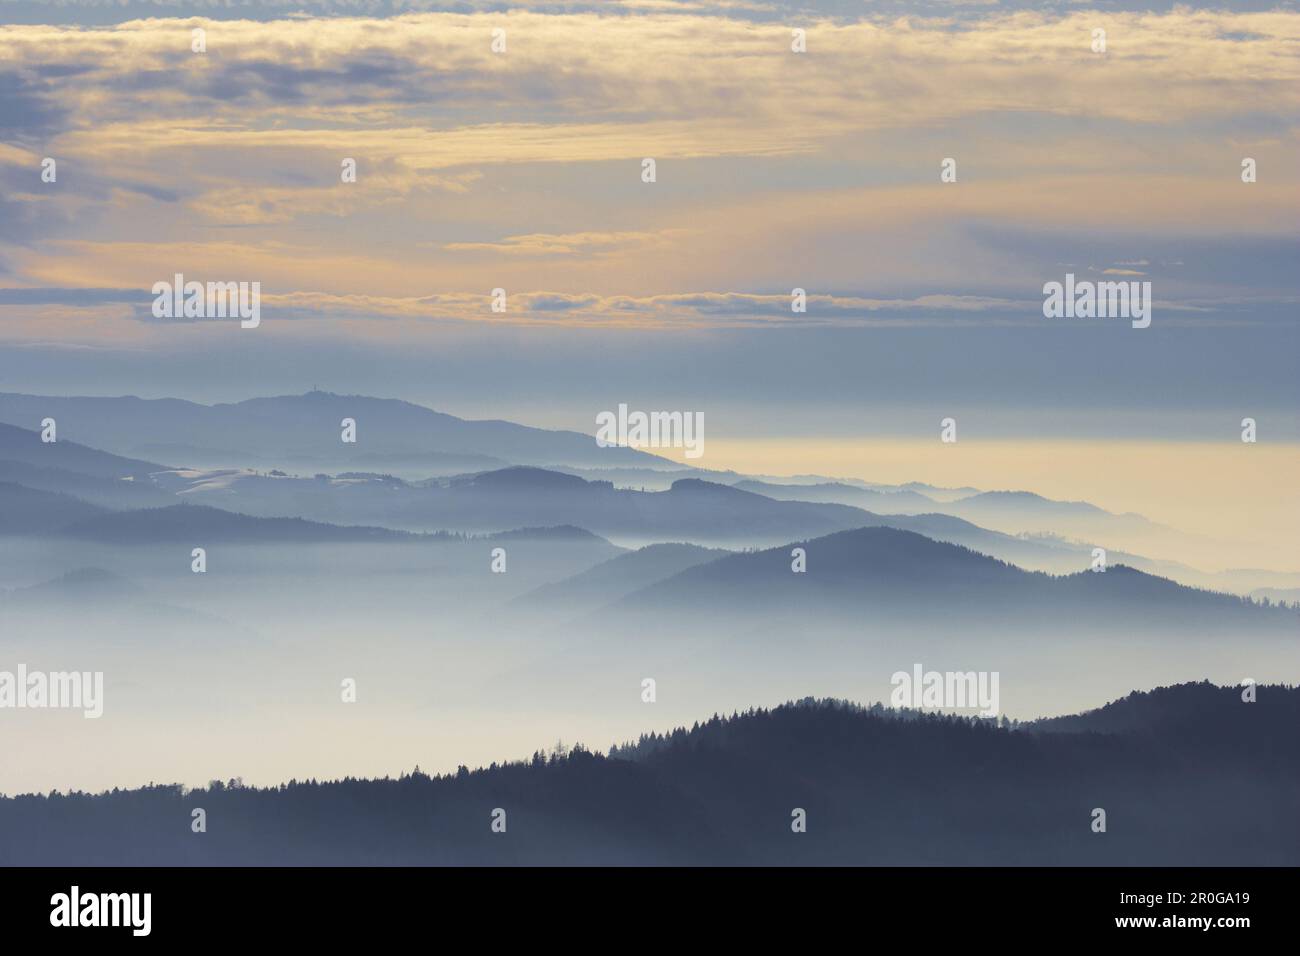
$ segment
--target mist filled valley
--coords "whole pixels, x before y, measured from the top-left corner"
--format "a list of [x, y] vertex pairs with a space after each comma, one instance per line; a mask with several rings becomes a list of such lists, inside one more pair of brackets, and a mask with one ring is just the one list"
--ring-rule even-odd
[[[888, 705], [896, 674], [914, 669], [1000, 674], [997, 716], [1019, 720], [1081, 712], [1137, 690], [1188, 681], [1300, 682], [1296, 608], [1278, 598], [1300, 585], [1287, 569], [1202, 569], [1117, 549], [1096, 558], [1113, 526], [1145, 520], [1027, 494], [997, 496], [1000, 525], [1018, 505], [1029, 531], [997, 531], [973, 520], [989, 497], [980, 491], [705, 472], [624, 448], [600, 448], [561, 435], [545, 453], [540, 430], [461, 421], [451, 453], [503, 463], [485, 471], [425, 475], [366, 472], [321, 450], [309, 475], [257, 445], [258, 469], [228, 458], [222, 468], [195, 468], [188, 460], [148, 461], [124, 436], [110, 449], [74, 442], [80, 405], [61, 406], [55, 442], [20, 424], [0, 425], [0, 628], [4, 661], [44, 672], [103, 672], [102, 715], [37, 708], [7, 710], [1, 792], [110, 788], [240, 778], [249, 783], [446, 771], [524, 757], [559, 741], [602, 750], [652, 730], [811, 696]], [[313, 427], [324, 434], [341, 410], [375, 400], [317, 394], [260, 401], [249, 435], [304, 432], [303, 407], [319, 407]], [[189, 450], [224, 449], [234, 437], [203, 420], [228, 408], [138, 402], [141, 431], [162, 436], [181, 405]], [[1035, 527], [1057, 513], [1088, 537], [1046, 533]], [[25, 418], [35, 399], [0, 396], [0, 414]], [[416, 419], [417, 406], [383, 402]], [[602, 453], [616, 478], [599, 478]]]

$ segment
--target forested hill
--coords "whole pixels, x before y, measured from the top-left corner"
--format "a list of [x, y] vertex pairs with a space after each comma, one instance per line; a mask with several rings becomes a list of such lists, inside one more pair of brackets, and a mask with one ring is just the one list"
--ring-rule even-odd
[[[1254, 703], [1242, 703], [1239, 689], [1190, 684], [1124, 699], [1118, 723], [1106, 709], [1071, 718], [1058, 733], [1050, 722], [1007, 729], [989, 721], [907, 714], [834, 702], [809, 701], [734, 715], [614, 748], [612, 758], [579, 747], [525, 761], [435, 777], [417, 771], [394, 779], [292, 782], [268, 789], [217, 784], [195, 791], [164, 785], [97, 795], [24, 796], [0, 799], [0, 864], [22, 864], [756, 864], [1300, 864], [1300, 725], [1294, 720], [1300, 689], [1261, 685]], [[1195, 748], [1171, 747], [1168, 741], [1216, 719], [1232, 731], [1206, 737]], [[1107, 832], [1092, 832], [1093, 809], [1106, 810]], [[194, 809], [206, 814], [206, 832], [192, 832]], [[806, 833], [792, 832], [797, 809], [805, 811]], [[496, 810], [504, 811], [504, 833], [492, 830]]]

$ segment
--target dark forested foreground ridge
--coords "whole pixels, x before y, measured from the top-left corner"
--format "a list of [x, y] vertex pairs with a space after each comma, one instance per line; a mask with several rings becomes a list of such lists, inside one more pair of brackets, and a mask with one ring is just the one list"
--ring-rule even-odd
[[393, 779], [291, 782], [267, 789], [215, 784], [199, 791], [164, 785], [99, 794], [56, 794], [0, 798], [0, 864], [74, 866], [254, 865], [742, 865], [1295, 866], [1300, 856], [1300, 688], [1260, 685], [1249, 703], [1240, 689], [1200, 683], [1138, 693], [1086, 714], [1014, 725], [811, 700], [733, 715], [616, 747], [606, 756], [583, 748], [434, 778], [418, 771]]

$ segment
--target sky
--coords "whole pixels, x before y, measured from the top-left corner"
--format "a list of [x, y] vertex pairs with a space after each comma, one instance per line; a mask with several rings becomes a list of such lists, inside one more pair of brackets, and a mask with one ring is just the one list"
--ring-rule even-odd
[[[408, 398], [468, 417], [497, 417], [591, 431], [595, 413], [615, 406], [700, 410], [710, 419], [711, 437], [753, 442], [810, 436], [842, 441], [927, 439], [952, 414], [969, 438], [1235, 442], [1244, 416], [1258, 419], [1261, 441], [1296, 442], [1300, 192], [1296, 184], [1300, 16], [1294, 5], [1237, 4], [1229, 10], [1169, 4], [825, 3], [706, 2], [454, 4], [365, 2], [45, 4], [0, 1], [0, 389], [44, 393], [173, 395], [211, 402], [318, 388]], [[154, 319], [151, 286], [180, 272], [190, 279], [261, 282], [263, 324]], [[1081, 279], [1151, 282], [1154, 321], [1143, 330], [1122, 319], [1044, 318], [1042, 285], [1070, 273]], [[492, 289], [507, 290], [507, 312], [490, 311]], [[790, 311], [792, 289], [807, 290], [807, 312]], [[793, 28], [806, 30], [806, 53], [791, 52]], [[943, 159], [956, 160], [956, 182], [940, 182]], [[193, 28], [205, 29], [206, 53], [191, 51]], [[342, 182], [341, 162], [356, 160], [357, 182]], [[1245, 157], [1256, 160], [1257, 181], [1241, 182]], [[41, 181], [44, 158], [56, 160], [57, 181]], [[656, 181], [642, 181], [643, 159], [655, 159]], [[492, 30], [505, 30], [505, 51], [492, 52]], [[1106, 51], [1094, 53], [1094, 29], [1106, 30]]]

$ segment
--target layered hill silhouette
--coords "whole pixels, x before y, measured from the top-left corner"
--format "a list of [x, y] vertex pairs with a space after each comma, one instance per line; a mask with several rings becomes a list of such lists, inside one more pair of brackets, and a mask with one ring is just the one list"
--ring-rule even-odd
[[42, 416], [37, 416], [29, 427], [21, 427], [0, 421], [0, 461], [18, 463], [43, 469], [50, 469], [103, 479], [147, 481], [150, 474], [165, 470], [168, 466], [109, 453], [71, 440], [60, 425], [55, 442], [42, 442], [38, 426]]
[[51, 532], [74, 522], [105, 514], [107, 510], [67, 494], [31, 488], [13, 483], [0, 481], [0, 536]]
[[917, 491], [908, 489], [880, 490], [836, 482], [831, 483], [787, 484], [747, 479], [736, 482], [731, 486], [779, 500], [794, 500], [844, 504], [884, 514], [931, 512], [942, 510], [934, 500]]
[[[848, 505], [775, 499], [737, 487], [694, 478], [678, 479], [665, 491], [643, 491], [546, 469], [518, 466], [481, 473], [411, 483], [390, 475], [360, 474], [331, 478], [305, 478], [222, 472], [218, 481], [205, 475], [167, 474], [154, 477], [158, 483], [188, 497], [251, 514], [300, 517], [337, 523], [382, 525], [410, 530], [445, 529], [472, 531], [513, 528], [524, 524], [575, 525], [608, 537], [657, 542], [679, 541], [734, 547], [757, 543], [771, 544], [834, 531], [874, 525], [900, 528], [973, 548], [1019, 564], [1058, 571], [1088, 567], [1092, 549], [1075, 543], [1020, 538], [982, 528], [960, 518], [942, 514], [880, 515]], [[1115, 552], [1115, 560], [1144, 561], [1139, 557]]]
[[[217, 782], [197, 791], [176, 786], [0, 799], [0, 865], [352, 865], [644, 864], [699, 865], [1295, 865], [1300, 862], [1300, 721], [1300, 689], [1261, 685], [1256, 703], [1243, 703], [1238, 689], [1189, 684], [1132, 696], [1091, 714], [1019, 727], [812, 699], [643, 736], [604, 755], [581, 748], [434, 778], [418, 771], [395, 779], [292, 781], [267, 790]], [[191, 810], [206, 811], [208, 833], [190, 832]], [[506, 832], [492, 832], [493, 813], [505, 812]], [[1098, 807], [1106, 812], [1106, 832], [1091, 828]], [[806, 833], [791, 829], [797, 810], [804, 814]]]
[[[251, 516], [208, 506], [184, 503], [158, 508], [111, 512], [83, 504], [89, 514], [56, 526], [51, 532], [57, 536], [113, 544], [180, 543], [195, 542], [265, 544], [359, 543], [363, 542], [404, 543], [466, 540], [468, 536], [454, 532], [413, 533], [372, 526], [337, 525], [291, 517], [267, 517]], [[609, 542], [587, 530], [571, 526], [521, 528], [477, 536], [482, 541], [587, 541], [608, 546]], [[67, 496], [49, 496], [58, 510], [65, 514]], [[5, 493], [5, 486], [0, 485], [0, 497]]]
[[125, 509], [164, 506], [175, 502], [175, 495], [153, 483], [152, 478], [127, 477], [123, 478], [98, 477], [67, 469], [43, 467], [10, 460], [0, 460], [0, 481], [50, 492], [59, 492], [108, 509]]
[[[598, 446], [592, 435], [534, 428], [504, 421], [470, 421], [404, 401], [312, 391], [305, 394], [258, 398], [230, 404], [205, 405], [176, 399], [142, 399], [134, 397], [50, 397], [0, 392], [0, 421], [33, 429], [45, 416], [57, 419], [61, 436], [127, 454], [157, 456], [192, 465], [230, 465], [268, 462], [365, 460], [457, 469], [496, 463], [598, 465], [671, 465], [668, 461], [631, 448]], [[347, 417], [357, 422], [357, 443], [344, 445], [340, 440], [340, 422]]]
[[532, 613], [544, 610], [572, 613], [602, 605], [651, 584], [673, 576], [689, 568], [718, 559], [729, 552], [681, 543], [660, 543], [619, 555], [560, 582], [543, 586], [516, 599], [513, 604], [522, 611]]
[[411, 483], [388, 475], [357, 475], [350, 478], [297, 478], [247, 474], [211, 487], [200, 487], [201, 478], [158, 476], [157, 481], [189, 497], [254, 515], [291, 515], [336, 523], [377, 524], [409, 530], [501, 531], [528, 525], [574, 525], [601, 535], [648, 542], [681, 541], [715, 543], [788, 540], [795, 537], [858, 526], [873, 520], [867, 513], [847, 506], [777, 501], [726, 486], [690, 479], [677, 480], [667, 492], [644, 492], [541, 468], [519, 466], [487, 472]]
[[[758, 552], [736, 554], [690, 568], [629, 595], [611, 607], [611, 611], [633, 616], [639, 613], [661, 619], [668, 613], [706, 613], [743, 620], [774, 614], [842, 613], [867, 622], [895, 612], [925, 621], [936, 615], [970, 624], [990, 621], [1046, 620], [1074, 624], [1084, 621], [1173, 626], [1186, 622], [1226, 624], [1292, 633], [1300, 622], [1300, 611], [1264, 606], [1244, 598], [1186, 587], [1121, 565], [1060, 576], [1026, 570], [969, 549], [896, 528], [870, 526]], [[792, 548], [806, 551], [806, 572], [792, 572]]]
[[[478, 474], [421, 482], [365, 473], [297, 478], [233, 470], [213, 472], [160, 471], [138, 476], [100, 477], [0, 460], [0, 473], [8, 465], [33, 482], [55, 475], [55, 487], [76, 489], [78, 495], [0, 481], [0, 534], [55, 534], [110, 543], [192, 539], [197, 533], [208, 540], [269, 542], [410, 540], [405, 532], [521, 535], [526, 527], [556, 538], [562, 528], [635, 542], [671, 539], [737, 546], [774, 543], [867, 526], [911, 531], [939, 541], [957, 544], [1024, 567], [1062, 573], [1090, 566], [1091, 548], [1059, 539], [1018, 537], [988, 530], [947, 514], [879, 515], [848, 506], [776, 500], [737, 488], [694, 479], [680, 479], [666, 492], [644, 492], [548, 470], [519, 466]], [[1155, 573], [1175, 574], [1194, 583], [1214, 584], [1214, 577], [1116, 550], [1109, 559]], [[161, 467], [111, 456], [99, 460], [93, 449], [74, 448], [110, 473]]]
[[201, 505], [177, 504], [166, 507], [100, 514], [68, 523], [57, 531], [60, 536], [114, 544], [232, 542], [247, 543], [403, 542], [418, 541], [425, 536], [383, 528], [362, 526], [341, 526], [295, 518], [255, 517]]
[[[1093, 545], [1050, 535], [1025, 536], [1001, 533], [946, 513], [880, 514], [832, 501], [804, 501], [846, 495], [860, 501], [884, 501], [888, 510], [908, 511], [896, 499], [930, 500], [905, 486], [871, 486], [866, 483], [741, 481], [730, 485], [697, 478], [677, 478], [666, 491], [642, 491], [555, 470], [521, 466], [415, 481], [367, 471], [297, 477], [281, 471], [261, 473], [244, 468], [212, 470], [181, 469], [104, 452], [66, 439], [42, 444], [37, 432], [0, 423], [0, 534], [49, 534], [76, 523], [78, 532], [108, 543], [110, 530], [120, 526], [136, 540], [147, 540], [165, 521], [155, 515], [78, 524], [94, 514], [86, 505], [122, 512], [164, 508], [180, 500], [254, 518], [299, 519], [326, 525], [374, 529], [371, 538], [384, 538], [380, 531], [455, 532], [482, 535], [532, 528], [575, 527], [632, 544], [678, 541], [731, 548], [763, 546], [866, 526], [893, 527], [963, 546], [1027, 568], [1065, 574], [1090, 566]], [[1109, 560], [1202, 587], [1225, 587], [1243, 593], [1264, 586], [1296, 587], [1296, 576], [1258, 571], [1206, 574], [1185, 566], [1112, 549]], [[1144, 522], [1139, 516], [1115, 516], [1082, 502], [1055, 502], [1025, 493], [991, 493], [932, 505], [949, 511], [971, 500], [1028, 502], [1033, 509]], [[314, 531], [285, 522], [256, 529], [239, 516], [217, 534], [270, 541], [280, 529], [288, 540], [359, 540], [365, 533]], [[72, 497], [42, 499], [41, 492]], [[937, 494], [954, 492], [923, 486]]]
[[[175, 479], [164, 488], [149, 488], [149, 476], [164, 470], [156, 461], [174, 462], [191, 469], [232, 468], [336, 473], [343, 471], [397, 473], [414, 482], [429, 475], [496, 474], [515, 464], [573, 469], [659, 490], [675, 475], [713, 485], [723, 484], [789, 503], [849, 506], [872, 515], [956, 516], [1011, 535], [1054, 531], [1114, 549], [1108, 535], [1142, 535], [1147, 547], [1176, 553], [1186, 537], [1134, 514], [1115, 515], [1089, 503], [1054, 501], [1026, 491], [983, 492], [972, 488], [940, 488], [915, 481], [898, 485], [797, 475], [785, 480], [685, 469], [667, 459], [630, 448], [597, 446], [592, 435], [532, 428], [505, 421], [470, 421], [407, 402], [316, 391], [209, 406], [175, 399], [52, 397], [0, 392], [0, 442], [0, 480], [71, 494], [113, 509], [164, 505], [161, 493], [180, 490]], [[527, 525], [574, 524], [604, 534], [651, 540], [686, 540], [731, 547], [744, 543], [744, 535], [718, 529], [723, 520], [700, 526], [694, 538], [688, 522], [665, 523], [660, 502], [641, 520], [604, 521], [599, 527], [580, 514], [475, 514], [475, 521], [449, 525], [450, 497], [377, 496], [362, 483], [340, 500], [334, 489], [268, 484], [251, 472], [220, 490], [248, 499], [230, 509], [263, 516], [301, 517], [331, 523], [376, 525], [406, 530], [494, 531]], [[755, 544], [871, 523], [808, 513], [799, 528], [786, 519], [759, 529]], [[944, 538], [1020, 563], [1060, 572], [1063, 548], [1018, 547], [1002, 540], [996, 552], [978, 543], [949, 536]], [[62, 449], [37, 449], [34, 428], [46, 416], [58, 419]], [[338, 438], [343, 417], [357, 421], [358, 442], [344, 445]], [[1195, 570], [1184, 574], [1168, 562], [1150, 568], [1203, 584]], [[94, 483], [61, 472], [105, 478], [132, 477], [136, 483]], [[9, 452], [15, 426], [28, 446], [19, 456]], [[1247, 591], [1268, 583], [1248, 574], [1233, 587]], [[96, 461], [85, 460], [86, 445], [106, 449]], [[1136, 555], [1116, 555], [1118, 560], [1141, 566]], [[285, 508], [285, 498], [302, 506]]]
[[1085, 501], [1057, 501], [1026, 491], [988, 491], [962, 498], [947, 505], [944, 510], [982, 524], [1026, 530], [1089, 528], [1096, 532], [1115, 531], [1131, 532], [1148, 531], [1158, 527], [1143, 516], [1131, 513], [1114, 514]]

